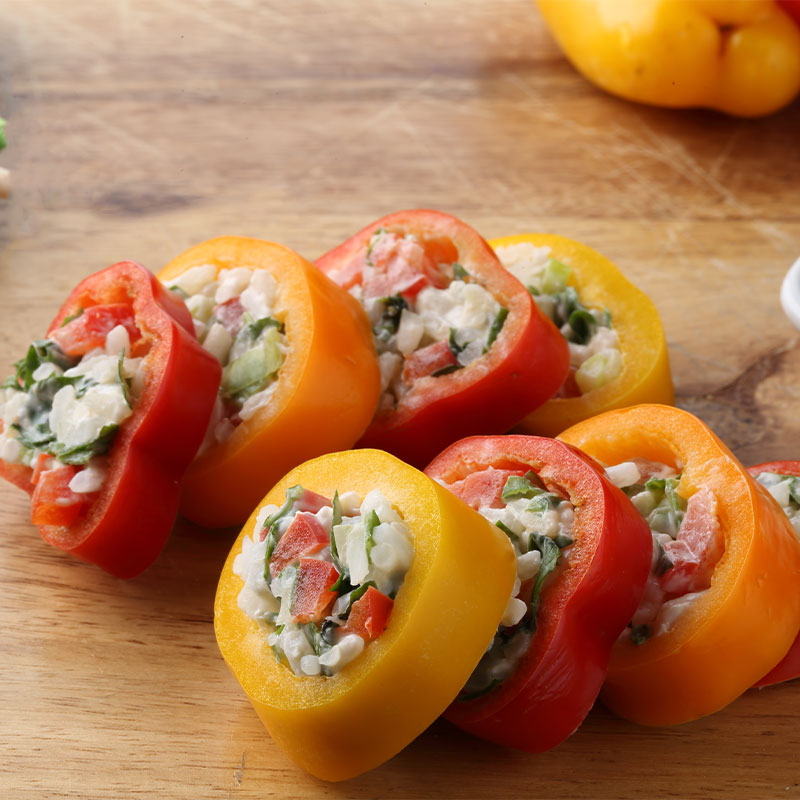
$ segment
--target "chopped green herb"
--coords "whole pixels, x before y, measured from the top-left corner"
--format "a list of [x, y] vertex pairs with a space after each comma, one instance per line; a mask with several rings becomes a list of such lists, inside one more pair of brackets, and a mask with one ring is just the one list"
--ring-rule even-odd
[[0, 150], [6, 147], [6, 139], [4, 129], [6, 124], [6, 120], [0, 117]]
[[373, 249], [376, 243], [386, 231], [383, 227], [379, 227], [371, 236], [368, 244], [365, 259], [367, 264], [374, 267], [374, 265], [371, 259]]
[[382, 298], [379, 300], [384, 306], [384, 310], [381, 318], [373, 330], [375, 336], [380, 340], [386, 342], [398, 330], [403, 309], [408, 309], [408, 302], [399, 294]]
[[[341, 502], [338, 494], [338, 490], [336, 490], [333, 497], [332, 504], [332, 519], [331, 528], [341, 524], [343, 517]], [[331, 537], [331, 548], [334, 552], [336, 548], [334, 537]]]
[[459, 344], [456, 338], [456, 331], [453, 327], [449, 329], [448, 345], [451, 352], [456, 359], [457, 359], [461, 352], [465, 350], [469, 343]]
[[453, 276], [453, 280], [465, 281], [469, 278], [469, 274], [465, 268], [460, 264], [455, 261], [452, 265]]
[[89, 442], [71, 447], [67, 447], [56, 441], [54, 445], [47, 450], [65, 464], [78, 465], [84, 465], [94, 456], [104, 454], [108, 451], [119, 428], [118, 424], [111, 423], [102, 427], [97, 437]]
[[506, 503], [513, 499], [520, 498], [531, 498], [542, 491], [538, 486], [534, 486], [528, 477], [532, 472], [528, 472], [524, 477], [513, 475], [507, 479], [501, 494], [502, 501]]
[[554, 543], [558, 546], [559, 549], [563, 549], [573, 544], [574, 540], [569, 536], [565, 534], [557, 534], [553, 539]]
[[552, 539], [543, 535], [531, 533], [529, 543], [529, 551], [536, 550], [540, 552], [542, 557], [541, 563], [531, 595], [530, 606], [531, 618], [529, 623], [531, 632], [535, 632], [537, 625], [537, 617], [540, 597], [545, 579], [556, 569], [560, 556], [560, 549]]
[[431, 377], [438, 377], [442, 376], [447, 375], [456, 371], [463, 368], [461, 364], [451, 364], [438, 369], [431, 373]]
[[342, 616], [345, 619], [349, 618], [353, 606], [367, 591], [371, 587], [378, 589], [374, 581], [367, 581], [351, 591], [348, 600], [348, 605], [346, 610]]
[[650, 638], [651, 634], [650, 628], [647, 624], [637, 625], [630, 624], [631, 631], [630, 638], [632, 643], [636, 646], [641, 646]]
[[562, 498], [555, 494], [544, 490], [536, 490], [534, 495], [526, 509], [530, 513], [543, 514], [556, 507], [562, 502]]
[[572, 338], [576, 343], [585, 344], [589, 342], [597, 329], [597, 322], [593, 314], [585, 308], [575, 309], [570, 315], [568, 319], [569, 325], [573, 332]]
[[68, 357], [53, 340], [41, 340], [31, 344], [24, 358], [14, 363], [17, 370], [17, 381], [27, 392], [35, 381], [32, 375], [40, 365], [46, 362], [53, 363], [62, 369], [67, 369], [76, 365], [80, 359]]
[[365, 533], [366, 550], [367, 556], [371, 563], [370, 555], [371, 551], [374, 546], [374, 529], [380, 524], [380, 521], [376, 511], [373, 509], [366, 518], [365, 525], [366, 535]]
[[128, 408], [132, 409], [133, 407], [130, 396], [130, 384], [123, 374], [124, 358], [124, 348], [120, 353], [118, 364], [118, 378], [122, 389], [123, 397]]
[[301, 626], [307, 638], [313, 649], [316, 656], [320, 656], [324, 651], [328, 649], [327, 644], [324, 639], [320, 630], [315, 622], [311, 621]]
[[488, 334], [486, 346], [486, 351], [492, 345], [501, 331], [510, 311], [506, 307], [501, 307], [491, 325]]
[[519, 545], [520, 541], [518, 534], [517, 534], [501, 521], [499, 519], [495, 524], [499, 529], [503, 531], [512, 542]]
[[62, 322], [60, 327], [66, 326], [67, 324], [81, 316], [85, 310], [81, 307], [77, 307], [79, 308], [72, 314], [64, 318]]

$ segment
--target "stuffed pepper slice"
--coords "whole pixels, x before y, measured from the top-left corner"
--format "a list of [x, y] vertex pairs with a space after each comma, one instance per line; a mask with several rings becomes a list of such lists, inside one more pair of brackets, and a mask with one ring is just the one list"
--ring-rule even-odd
[[32, 495], [32, 520], [47, 542], [125, 579], [139, 573], [154, 561], [167, 539], [177, 511], [180, 478], [197, 451], [207, 426], [220, 378], [220, 365], [195, 340], [191, 318], [183, 303], [162, 287], [152, 274], [134, 262], [122, 262], [82, 280], [65, 302], [43, 339], [32, 344], [0, 391], [0, 474]]
[[[779, 461], [765, 463], [747, 468], [749, 472], [770, 494], [780, 506], [791, 522], [796, 533], [800, 538], [800, 461]], [[759, 687], [771, 685], [800, 677], [800, 633], [784, 657], [770, 672], [755, 683]]]
[[219, 360], [223, 368], [221, 386], [206, 439], [196, 460], [185, 477], [180, 511], [194, 522], [214, 528], [242, 523], [269, 487], [291, 468], [316, 455], [351, 447], [367, 426], [377, 406], [380, 380], [368, 319], [356, 301], [293, 251], [274, 243], [242, 237], [220, 237], [195, 246], [172, 261], [157, 275], [164, 285], [185, 298], [202, 345]]
[[507, 604], [515, 576], [513, 551], [503, 533], [422, 473], [382, 451], [362, 450], [325, 455], [295, 468], [272, 489], [246, 523], [223, 569], [215, 603], [215, 630], [221, 653], [270, 733], [291, 759], [318, 777], [334, 782], [358, 775], [390, 758], [424, 730], [451, 702], [487, 648]]
[[467, 438], [449, 447], [430, 464], [425, 472], [507, 534], [517, 557], [517, 578], [505, 613], [488, 650], [445, 715], [450, 721], [479, 737], [536, 753], [555, 746], [576, 730], [592, 706], [604, 680], [612, 648], [639, 603], [649, 571], [651, 554], [649, 530], [624, 494], [610, 483], [600, 468], [572, 446], [550, 439], [521, 436]]
[[377, 221], [315, 262], [318, 267], [360, 300], [370, 318], [378, 352], [382, 378], [380, 407], [359, 444], [383, 448], [420, 467], [451, 442], [471, 433], [502, 433], [553, 394], [563, 381], [568, 368], [567, 346], [550, 321], [536, 308], [525, 288], [504, 269], [485, 241], [465, 223], [441, 212], [416, 210], [396, 213]]
[[554, 436], [571, 425], [605, 411], [643, 403], [673, 404], [674, 395], [665, 336], [657, 310], [650, 299], [626, 279], [615, 265], [587, 246], [560, 236], [547, 234], [526, 234], [491, 240], [491, 245], [505, 267], [527, 287], [537, 305], [555, 324], [567, 340], [570, 353], [569, 374], [554, 396], [515, 426], [520, 433]]
[[576, 446], [604, 465], [611, 479], [627, 493], [652, 530], [652, 568], [641, 604], [614, 649], [601, 699], [615, 712], [643, 725], [678, 724], [716, 711], [727, 705], [774, 667], [786, 653], [800, 628], [800, 594], [796, 590], [800, 573], [800, 543], [786, 516], [704, 423], [684, 410], [658, 405], [643, 405], [599, 415], [564, 431], [559, 438]]

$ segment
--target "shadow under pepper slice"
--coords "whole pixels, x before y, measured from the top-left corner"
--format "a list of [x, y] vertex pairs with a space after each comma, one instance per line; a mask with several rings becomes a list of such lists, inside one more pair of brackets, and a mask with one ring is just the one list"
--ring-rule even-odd
[[770, 671], [786, 653], [800, 628], [800, 544], [786, 516], [703, 422], [682, 409], [656, 405], [642, 405], [599, 415], [565, 430], [559, 438], [577, 447], [607, 466], [641, 457], [682, 471], [677, 493], [687, 499], [704, 488], [714, 495], [726, 548], [713, 573], [710, 586], [675, 622], [673, 628], [638, 645], [627, 639], [615, 645], [601, 699], [613, 711], [640, 724], [659, 725], [683, 723], [721, 709]]
[[[291, 759], [316, 776], [332, 782], [347, 779], [375, 767], [399, 751], [430, 724], [454, 698], [491, 640], [514, 583], [514, 557], [505, 535], [428, 477], [383, 451], [359, 450], [321, 456], [292, 470], [267, 495], [245, 525], [223, 568], [215, 600], [215, 631], [222, 655], [272, 736]], [[237, 599], [244, 583], [233, 571], [233, 561], [241, 551], [243, 538], [252, 534], [260, 508], [267, 503], [282, 504], [287, 488], [298, 484], [330, 498], [338, 492], [354, 491], [362, 496], [377, 488], [396, 508], [413, 537], [414, 559], [395, 598], [386, 629], [335, 677], [298, 677], [285, 665], [277, 662], [266, 641], [271, 626], [260, 626], [239, 609]], [[369, 731], [356, 744], [347, 736], [335, 735], [355, 720]]]
[[529, 414], [513, 428], [520, 433], [554, 436], [573, 424], [608, 410], [644, 403], [673, 404], [674, 394], [665, 335], [657, 309], [647, 296], [627, 280], [614, 264], [592, 249], [578, 242], [552, 234], [523, 234], [491, 240], [490, 245], [496, 249], [526, 244], [536, 248], [549, 248], [550, 256], [570, 268], [569, 285], [575, 288], [582, 304], [609, 311], [613, 328], [618, 333], [623, 370], [608, 382], [584, 394], [566, 397], [555, 396]]
[[530, 629], [530, 643], [509, 677], [476, 696], [457, 699], [445, 713], [446, 718], [478, 737], [536, 753], [555, 746], [576, 730], [592, 706], [601, 687], [613, 645], [636, 609], [647, 579], [652, 550], [649, 529], [624, 494], [610, 483], [596, 463], [575, 448], [551, 439], [522, 436], [470, 437], [450, 446], [428, 466], [425, 472], [473, 507], [495, 507], [515, 498], [545, 498], [548, 494], [537, 486], [549, 487], [570, 499], [575, 511], [572, 537], [560, 545], [571, 548], [565, 562], [540, 589], [547, 557], [558, 552], [560, 544], [547, 536], [539, 536], [549, 545], [530, 597], [532, 619], [527, 615], [519, 625]]

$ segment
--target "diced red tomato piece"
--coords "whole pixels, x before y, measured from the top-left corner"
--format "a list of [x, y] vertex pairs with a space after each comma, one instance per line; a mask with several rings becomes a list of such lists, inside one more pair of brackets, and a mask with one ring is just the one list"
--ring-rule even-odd
[[402, 379], [404, 383], [410, 384], [419, 378], [430, 375], [440, 369], [457, 364], [457, 360], [446, 341], [440, 341], [413, 352], [405, 360], [403, 368]]
[[298, 574], [291, 606], [292, 621], [302, 624], [312, 621], [318, 622], [323, 619], [336, 597], [336, 593], [330, 591], [340, 574], [330, 562], [309, 558], [302, 558], [299, 565]]
[[34, 486], [37, 484], [42, 472], [46, 470], [46, 466], [51, 457], [48, 453], [39, 453], [36, 460], [33, 470], [33, 474], [31, 478], [31, 482]]
[[501, 508], [504, 504], [502, 500], [502, 491], [509, 476], [523, 476], [526, 472], [521, 470], [487, 469], [477, 472], [470, 473], [467, 477], [448, 486], [449, 490], [473, 508], [477, 510], [482, 507]]
[[213, 317], [227, 329], [231, 336], [235, 337], [241, 329], [243, 324], [242, 320], [244, 312], [244, 308], [238, 296], [216, 306], [213, 310]]
[[716, 511], [717, 507], [716, 498], [710, 490], [702, 488], [689, 498], [685, 515], [676, 540], [665, 545], [664, 549], [674, 566], [667, 570], [660, 578], [661, 587], [669, 594], [676, 596], [709, 588], [714, 569], [724, 551], [724, 539]]
[[309, 512], [313, 514], [317, 512], [324, 507], [330, 507], [332, 504], [331, 500], [321, 495], [309, 490], [304, 490], [304, 493], [295, 501], [294, 506], [295, 509], [302, 512]]
[[86, 500], [85, 495], [73, 492], [69, 487], [69, 483], [78, 470], [73, 466], [67, 466], [56, 469], [41, 471], [32, 496], [31, 506], [32, 510], [31, 518], [33, 525], [69, 526], [77, 519]]
[[128, 332], [131, 344], [141, 338], [141, 334], [135, 323], [133, 310], [130, 305], [123, 303], [91, 306], [83, 311], [79, 316], [62, 327], [55, 329], [50, 335], [68, 356], [81, 356], [95, 348], [104, 346], [107, 334], [118, 325], [123, 325]]
[[275, 577], [290, 563], [302, 556], [307, 556], [319, 551], [330, 543], [330, 537], [320, 522], [313, 514], [305, 513], [298, 513], [275, 547], [269, 563], [270, 574]]
[[375, 588], [370, 586], [362, 597], [353, 604], [348, 618], [342, 630], [348, 633], [354, 633], [360, 636], [366, 641], [376, 638], [386, 629], [393, 606], [393, 600]]
[[370, 248], [368, 262], [363, 271], [362, 285], [365, 298], [384, 297], [400, 294], [409, 299], [413, 299], [424, 287], [433, 285], [442, 288], [447, 285], [448, 281], [437, 264], [421, 242], [403, 237], [391, 232], [387, 232], [375, 238]]

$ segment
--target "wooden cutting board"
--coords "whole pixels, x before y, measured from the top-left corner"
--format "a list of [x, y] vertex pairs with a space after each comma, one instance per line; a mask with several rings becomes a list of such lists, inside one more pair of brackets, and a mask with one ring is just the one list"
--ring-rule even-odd
[[[12, 169], [13, 195], [0, 206], [0, 363], [5, 371], [43, 331], [70, 288], [83, 276], [120, 259], [137, 259], [154, 270], [191, 244], [212, 236], [237, 233], [274, 239], [314, 258], [389, 210], [436, 207], [465, 218], [487, 237], [527, 231], [551, 231], [584, 241], [611, 258], [656, 301], [667, 331], [679, 403], [707, 420], [745, 462], [800, 457], [800, 336], [782, 316], [777, 296], [781, 277], [800, 252], [800, 104], [764, 120], [742, 121], [703, 111], [670, 111], [628, 104], [594, 90], [561, 58], [532, 5], [522, 0], [488, 2], [324, 0], [197, 2], [158, 0], [8, 0], [0, 6], [0, 115], [10, 120], [0, 164]], [[636, 727], [597, 707], [574, 737], [550, 753], [533, 756], [481, 743], [440, 721], [388, 764], [343, 786], [326, 785], [297, 770], [272, 743], [218, 655], [211, 625], [216, 579], [234, 534], [201, 530], [180, 521], [160, 561], [139, 579], [122, 583], [45, 545], [28, 522], [26, 497], [6, 484], [0, 488], [0, 794], [3, 798], [524, 797], [800, 797], [800, 684], [753, 691], [712, 717], [667, 730]], [[369, 732], [369, 720], [353, 720], [353, 730]]]

